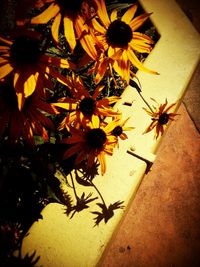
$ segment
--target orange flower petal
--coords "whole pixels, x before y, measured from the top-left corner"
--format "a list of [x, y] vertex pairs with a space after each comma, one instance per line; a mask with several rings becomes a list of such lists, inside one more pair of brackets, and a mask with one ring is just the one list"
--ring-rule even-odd
[[69, 62], [65, 59], [57, 57], [53, 57], [45, 55], [43, 55], [40, 57], [40, 61], [46, 63], [47, 63], [55, 67], [60, 68], [75, 68], [75, 65], [73, 63]]
[[80, 42], [83, 48], [92, 59], [96, 60], [98, 57], [97, 51], [96, 51], [94, 43], [95, 43], [95, 38], [91, 31], [90, 33], [89, 30], [90, 29], [86, 26], [85, 22], [82, 17], [78, 15], [75, 21], [75, 26], [76, 32], [78, 36]]
[[137, 10], [137, 5], [132, 5], [124, 14], [121, 19], [123, 21], [128, 24], [130, 23], [135, 14]]
[[54, 3], [51, 4], [51, 5], [40, 14], [39, 15], [32, 18], [31, 21], [32, 24], [45, 24], [51, 19], [57, 15], [59, 13], [60, 9], [59, 5], [58, 5]]
[[105, 86], [103, 85], [99, 86], [95, 89], [93, 96], [92, 94], [92, 97], [94, 100], [95, 100], [103, 89], [104, 89]]
[[0, 36], [0, 42], [2, 42], [10, 46], [10, 44], [11, 46], [13, 42], [5, 38], [1, 35]]
[[146, 129], [143, 133], [144, 134], [149, 132], [157, 125], [157, 121], [155, 119]]
[[73, 19], [65, 15], [63, 19], [64, 27], [64, 33], [65, 37], [68, 42], [72, 52], [73, 52], [74, 49], [76, 45], [76, 41], [74, 29], [73, 23]]
[[65, 143], [69, 144], [73, 144], [81, 142], [85, 141], [84, 140], [84, 139], [82, 135], [73, 135], [72, 137], [68, 138], [68, 141], [67, 139]]
[[74, 145], [68, 149], [67, 150], [63, 155], [63, 159], [66, 159], [77, 153], [81, 150], [82, 146], [82, 144], [80, 143], [78, 143]]
[[[31, 74], [24, 82], [24, 94], [25, 98], [29, 97], [34, 92], [36, 87], [37, 81], [39, 74], [38, 72], [34, 74]], [[25, 77], [27, 76], [25, 75], [24, 75]]]
[[13, 68], [8, 62], [7, 64], [0, 66], [0, 80], [6, 76], [11, 72], [12, 72]]
[[101, 175], [103, 176], [105, 174], [106, 170], [106, 165], [105, 156], [103, 152], [101, 153], [97, 156], [97, 157], [99, 161], [101, 169]]
[[110, 18], [111, 22], [115, 21], [117, 18], [117, 11], [115, 8], [111, 13]]
[[131, 49], [128, 49], [127, 52], [128, 57], [132, 64], [139, 69], [146, 72], [154, 74], [159, 74], [158, 72], [151, 70], [145, 67], [139, 60]]
[[103, 61], [98, 61], [95, 67], [97, 71], [94, 81], [95, 81], [95, 84], [97, 84], [101, 81], [104, 76], [108, 66], [108, 61], [106, 60], [101, 60]]
[[56, 15], [51, 28], [52, 35], [54, 40], [58, 43], [59, 39], [58, 41], [59, 29], [61, 21], [61, 13], [59, 13]]
[[101, 25], [100, 25], [98, 21], [94, 18], [92, 21], [93, 28], [97, 31], [104, 35], [105, 33], [106, 35], [106, 29]]
[[0, 52], [6, 52], [10, 49], [9, 48], [8, 46], [0, 46]]
[[54, 106], [60, 107], [67, 110], [76, 110], [77, 108], [77, 103], [61, 103], [57, 102], [59, 103], [53, 103]]
[[100, 120], [98, 116], [96, 115], [92, 115], [92, 122], [93, 128], [99, 128], [100, 122]]
[[90, 152], [88, 156], [88, 158], [87, 163], [89, 168], [92, 167], [93, 163], [94, 165], [95, 159], [96, 157], [94, 152]]
[[152, 13], [147, 13], [140, 15], [133, 19], [130, 23], [131, 24], [129, 24], [132, 30], [133, 31], [137, 30], [142, 24], [143, 26], [143, 24], [149, 17]]

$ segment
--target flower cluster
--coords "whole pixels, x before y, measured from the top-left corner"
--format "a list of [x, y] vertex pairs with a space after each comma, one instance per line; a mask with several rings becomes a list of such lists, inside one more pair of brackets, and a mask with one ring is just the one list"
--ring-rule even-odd
[[[121, 120], [122, 114], [114, 108], [114, 104], [121, 98], [116, 95], [106, 95], [102, 93], [111, 89], [107, 87], [112, 81], [111, 90], [115, 91], [120, 81], [124, 86], [129, 84], [130, 79], [135, 76], [134, 68], [155, 74], [158, 72], [147, 69], [138, 58], [139, 53], [150, 53], [154, 42], [150, 37], [136, 30], [149, 18], [150, 14], [146, 13], [135, 16], [138, 7], [135, 3], [123, 12], [114, 8], [108, 13], [106, 4], [104, 0], [84, 0], [75, 2], [60, 0], [38, 0], [30, 2], [37, 15], [17, 16], [16, 30], [0, 36], [0, 100], [1, 104], [0, 117], [1, 126], [0, 131], [1, 136], [8, 134], [10, 142], [15, 143], [23, 140], [35, 146], [35, 136], [41, 136], [45, 142], [49, 141], [49, 133], [56, 131], [55, 124], [61, 118], [58, 128], [61, 132], [65, 129], [71, 136], [67, 137], [63, 134], [60, 142], [72, 145], [64, 154], [63, 158], [67, 159], [74, 154], [78, 154], [75, 162], [79, 163], [85, 159], [90, 168], [97, 158], [100, 162], [102, 175], [106, 172], [105, 154], [112, 155], [114, 147], [118, 146], [118, 137], [127, 138], [123, 130], [129, 130], [134, 127], [123, 128], [124, 124]], [[50, 29], [49, 34], [45, 34], [47, 29]], [[88, 76], [92, 82], [88, 83]]]

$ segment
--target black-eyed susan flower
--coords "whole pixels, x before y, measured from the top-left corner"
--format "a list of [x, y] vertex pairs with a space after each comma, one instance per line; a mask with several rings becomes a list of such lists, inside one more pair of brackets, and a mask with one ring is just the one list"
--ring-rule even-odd
[[[146, 13], [133, 18], [135, 14], [137, 9], [137, 5], [132, 5], [124, 14], [121, 18], [118, 17], [117, 10], [113, 9], [109, 18], [106, 8], [105, 1], [103, 0], [95, 0], [97, 7], [97, 13], [99, 20], [95, 18], [92, 19], [92, 23], [95, 31], [95, 35], [97, 39], [97, 45], [105, 55], [105, 56], [100, 59], [105, 61], [106, 57], [113, 59], [115, 61], [112, 65], [115, 71], [125, 80], [129, 83], [130, 75], [130, 64], [131, 64], [140, 70], [155, 74], [157, 74], [157, 72], [148, 69], [141, 63], [137, 57], [135, 52], [144, 53], [148, 53], [152, 50], [152, 46], [153, 42], [151, 38], [146, 35], [136, 31], [149, 17], [151, 13]], [[104, 68], [108, 68], [106, 63], [100, 65], [102, 69], [98, 72], [105, 73]]]
[[56, 43], [60, 42], [59, 41], [59, 36], [61, 21], [63, 21], [64, 31], [64, 35], [69, 44], [70, 48], [72, 53], [73, 52], [77, 42], [77, 39], [79, 39], [82, 46], [88, 54], [92, 59], [97, 59], [97, 52], [95, 48], [93, 39], [91, 35], [92, 35], [86, 22], [90, 18], [91, 14], [91, 10], [93, 10], [96, 6], [93, 0], [75, 0], [77, 1], [69, 0], [43, 0], [43, 5], [47, 4], [48, 6], [42, 13], [31, 19], [31, 24], [45, 24], [49, 21], [54, 18], [51, 28], [52, 36]]
[[6, 128], [11, 143], [16, 143], [22, 138], [31, 145], [35, 145], [34, 135], [42, 136], [44, 141], [48, 141], [48, 133], [46, 129], [54, 130], [54, 125], [47, 115], [50, 114], [55, 114], [58, 112], [54, 108], [43, 99], [38, 96], [36, 92], [35, 92], [25, 100], [25, 103], [21, 111], [18, 108], [17, 97], [14, 89], [11, 83], [2, 83], [1, 81], [0, 86], [0, 136], [1, 138], [6, 131]]
[[116, 96], [106, 97], [102, 99], [97, 99], [102, 90], [104, 86], [98, 86], [92, 95], [86, 90], [82, 81], [80, 77], [72, 75], [74, 76], [68, 79], [68, 85], [73, 96], [73, 98], [67, 97], [60, 98], [57, 103], [53, 103], [54, 106], [62, 108], [67, 110], [71, 112], [64, 118], [59, 128], [62, 129], [66, 127], [68, 130], [72, 125], [75, 127], [79, 127], [80, 124], [86, 126], [92, 122], [94, 125], [98, 125], [101, 117], [105, 117], [106, 116], [110, 117], [114, 117], [121, 114], [115, 110], [110, 106], [121, 98]]
[[42, 94], [44, 88], [49, 86], [50, 83], [49, 76], [62, 81], [67, 80], [59, 72], [54, 70], [54, 67], [61, 68], [68, 68], [73, 66], [66, 60], [61, 58], [48, 56], [42, 53], [40, 45], [41, 38], [42, 37], [35, 32], [31, 31], [23, 31], [18, 34], [13, 39], [7, 38], [0, 36], [0, 43], [3, 43], [0, 46], [0, 82], [8, 75], [12, 75], [11, 76], [18, 100], [18, 106], [21, 111], [24, 104], [26, 98], [28, 97], [36, 90]]
[[[109, 126], [107, 126], [107, 130], [110, 131], [111, 135], [115, 136], [117, 141], [116, 145], [119, 147], [119, 139], [124, 140], [126, 140], [128, 137], [126, 133], [124, 132], [132, 130], [135, 128], [131, 126], [126, 126], [126, 124], [130, 118], [129, 116], [126, 120], [122, 120], [122, 116], [121, 114], [117, 116], [109, 123]], [[107, 125], [107, 123], [104, 124]]]
[[71, 132], [72, 136], [68, 138], [63, 139], [62, 143], [71, 144], [72, 146], [63, 154], [63, 159], [66, 159], [70, 157], [75, 154], [77, 155], [75, 162], [75, 164], [78, 164], [84, 160], [86, 160], [89, 168], [93, 165], [96, 159], [100, 162], [101, 173], [103, 176], [106, 170], [106, 166], [105, 155], [113, 155], [113, 150], [115, 146], [117, 141], [115, 136], [111, 135], [109, 131], [109, 124], [105, 126], [95, 125], [95, 128], [91, 123], [90, 127], [86, 127], [82, 129], [78, 129], [72, 128], [70, 132]]
[[163, 135], [164, 131], [164, 129], [170, 121], [173, 121], [175, 116], [179, 115], [178, 114], [169, 112], [176, 104], [177, 103], [173, 103], [168, 106], [168, 103], [167, 98], [164, 104], [159, 104], [156, 100], [152, 98], [152, 100], [158, 105], [152, 107], [151, 110], [144, 108], [143, 108], [147, 113], [147, 114], [151, 116], [152, 121], [150, 125], [148, 126], [144, 132], [144, 134], [149, 132], [155, 128], [155, 132], [154, 137], [156, 139], [160, 136], [158, 135]]

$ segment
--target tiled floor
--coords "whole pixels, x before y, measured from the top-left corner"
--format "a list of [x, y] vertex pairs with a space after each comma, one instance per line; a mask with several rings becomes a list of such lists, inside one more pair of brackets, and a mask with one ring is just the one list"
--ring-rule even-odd
[[102, 267], [188, 267], [200, 267], [200, 212], [200, 178], [199, 174], [200, 170], [199, 160], [200, 150], [200, 137], [183, 104], [179, 109], [180, 116], [177, 122], [171, 125], [157, 153], [157, 158], [150, 172], [145, 176], [127, 215], [120, 228], [104, 260]]
[[[122, 224], [103, 261], [102, 267], [200, 267], [200, 166], [199, 162], [200, 150], [200, 135], [198, 130], [200, 130], [200, 66], [198, 66], [181, 105], [178, 111], [181, 115], [178, 119], [176, 123], [172, 123], [157, 153], [157, 158], [151, 170], [144, 178], [129, 211]], [[189, 16], [197, 30], [200, 30], [200, 6], [199, 2], [194, 0], [190, 1], [176, 0], [184, 11]]]

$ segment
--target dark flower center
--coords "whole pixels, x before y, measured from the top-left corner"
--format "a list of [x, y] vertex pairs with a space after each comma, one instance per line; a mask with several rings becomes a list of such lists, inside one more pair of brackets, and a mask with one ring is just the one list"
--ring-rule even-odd
[[106, 136], [105, 132], [101, 129], [99, 128], [95, 128], [93, 129], [92, 129], [87, 132], [86, 139], [88, 146], [92, 149], [96, 149], [100, 150], [104, 147], [103, 146], [107, 139]]
[[91, 117], [94, 113], [96, 107], [96, 103], [94, 99], [90, 97], [87, 97], [82, 100], [81, 101], [79, 105], [79, 108], [82, 113], [86, 116]]
[[120, 136], [122, 134], [123, 130], [121, 126], [117, 126], [112, 130], [112, 134], [115, 136]]
[[31, 38], [27, 36], [21, 36], [17, 38], [16, 38], [11, 47], [10, 54], [12, 59], [14, 63], [22, 65], [27, 64], [32, 64], [36, 63], [41, 52], [40, 49], [39, 41], [35, 39]]
[[158, 123], [162, 125], [163, 125], [168, 123], [169, 119], [169, 115], [167, 113], [163, 113], [159, 116]]
[[84, 0], [56, 0], [56, 1], [61, 8], [65, 10], [63, 11], [71, 12], [75, 13], [80, 11], [83, 1]]
[[107, 30], [106, 36], [107, 40], [108, 43], [111, 44], [115, 45], [117, 47], [122, 47], [127, 46], [130, 41], [132, 40], [133, 36], [132, 31], [129, 25], [124, 22], [120, 20], [114, 20], [109, 26]]

